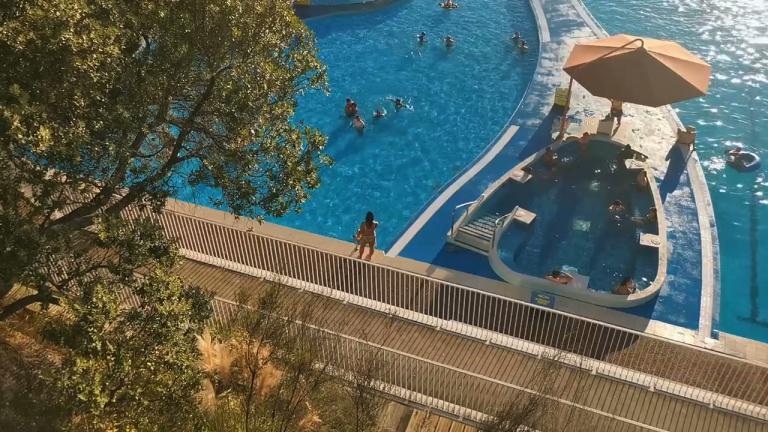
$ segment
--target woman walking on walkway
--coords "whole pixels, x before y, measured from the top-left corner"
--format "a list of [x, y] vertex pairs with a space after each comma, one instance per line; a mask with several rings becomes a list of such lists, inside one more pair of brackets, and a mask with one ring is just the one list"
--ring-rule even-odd
[[374, 214], [370, 211], [366, 213], [365, 221], [360, 226], [357, 234], [357, 238], [360, 246], [358, 258], [362, 258], [366, 245], [370, 246], [370, 251], [365, 259], [369, 262], [374, 252], [376, 241], [376, 230], [378, 223], [374, 218]]

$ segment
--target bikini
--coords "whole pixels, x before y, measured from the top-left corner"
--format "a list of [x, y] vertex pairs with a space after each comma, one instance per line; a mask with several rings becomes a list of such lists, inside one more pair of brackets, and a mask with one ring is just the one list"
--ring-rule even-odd
[[377, 222], [374, 221], [369, 229], [365, 222], [362, 223], [360, 229], [360, 245], [371, 244], [375, 244], [376, 237], [375, 230], [377, 226]]

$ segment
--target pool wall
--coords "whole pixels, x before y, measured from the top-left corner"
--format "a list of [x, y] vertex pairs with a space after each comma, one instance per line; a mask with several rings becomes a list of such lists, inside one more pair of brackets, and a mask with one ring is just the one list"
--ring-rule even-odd
[[[663, 206], [657, 184], [654, 180], [649, 184], [655, 207], [658, 209], [658, 232], [659, 240], [656, 276], [650, 285], [644, 289], [629, 295], [618, 295], [607, 292], [602, 292], [584, 287], [573, 287], [552, 282], [545, 279], [511, 269], [500, 257], [497, 241], [501, 238], [504, 232], [512, 222], [511, 218], [507, 219], [502, 226], [498, 228], [487, 255], [491, 267], [501, 278], [510, 283], [527, 287], [531, 289], [548, 292], [596, 305], [617, 308], [626, 308], [638, 306], [652, 300], [661, 290], [666, 277], [668, 244], [667, 239], [667, 225]], [[470, 206], [462, 218], [458, 220], [454, 226], [453, 232], [466, 221], [472, 219], [477, 212], [482, 211], [486, 203], [493, 200], [494, 196], [509, 180], [512, 173], [532, 164], [544, 154], [543, 149], [522, 161], [510, 170], [501, 175], [499, 179], [491, 184], [482, 194], [483, 199]], [[554, 150], [579, 139], [575, 136], [570, 136], [557, 144], [549, 146]], [[599, 135], [594, 135], [591, 140], [611, 142], [621, 148], [624, 144], [616, 142], [607, 137]]]

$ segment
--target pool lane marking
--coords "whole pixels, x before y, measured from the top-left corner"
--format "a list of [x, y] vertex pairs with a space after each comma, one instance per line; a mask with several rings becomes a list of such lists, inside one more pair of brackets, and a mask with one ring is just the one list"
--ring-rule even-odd
[[518, 130], [520, 126], [514, 125], [510, 125], [489, 151], [469, 169], [441, 193], [400, 237], [386, 253], [387, 256], [394, 256], [399, 255], [405, 247], [421, 229], [425, 226], [427, 222], [447, 201], [452, 196], [481, 170], [497, 156]]

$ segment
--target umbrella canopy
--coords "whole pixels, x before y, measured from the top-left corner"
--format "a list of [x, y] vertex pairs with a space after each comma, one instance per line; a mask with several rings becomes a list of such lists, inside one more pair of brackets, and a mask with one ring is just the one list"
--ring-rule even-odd
[[708, 88], [712, 67], [675, 42], [619, 34], [610, 37], [578, 44], [573, 49], [564, 67], [565, 71], [593, 95], [647, 106], [656, 107], [688, 99], [705, 95]]

